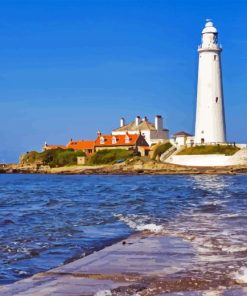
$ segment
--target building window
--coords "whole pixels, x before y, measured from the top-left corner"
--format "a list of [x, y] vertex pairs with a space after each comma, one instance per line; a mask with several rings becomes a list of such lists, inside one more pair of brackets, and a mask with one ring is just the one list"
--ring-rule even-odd
[[130, 141], [129, 135], [128, 137], [126, 134], [125, 139], [125, 143], [129, 143]]
[[116, 137], [112, 137], [112, 144], [116, 144], [117, 140], [116, 141]]
[[100, 137], [100, 144], [104, 144], [105, 140], [104, 141], [104, 137]]
[[204, 144], [205, 143], [205, 139], [203, 138], [201, 138], [201, 144]]
[[218, 101], [218, 97], [216, 97], [216, 104]]

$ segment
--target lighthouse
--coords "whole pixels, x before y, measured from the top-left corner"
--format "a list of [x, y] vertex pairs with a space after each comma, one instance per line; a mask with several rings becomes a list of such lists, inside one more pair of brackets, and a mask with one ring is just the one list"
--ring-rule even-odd
[[202, 31], [202, 42], [198, 49], [199, 57], [198, 73], [197, 94], [196, 120], [195, 127], [195, 136], [194, 140], [195, 144], [203, 143], [207, 144], [222, 143], [226, 143], [226, 137], [225, 120], [223, 91], [221, 61], [221, 55], [222, 49], [218, 42], [218, 32], [211, 20], [206, 20], [205, 28]]

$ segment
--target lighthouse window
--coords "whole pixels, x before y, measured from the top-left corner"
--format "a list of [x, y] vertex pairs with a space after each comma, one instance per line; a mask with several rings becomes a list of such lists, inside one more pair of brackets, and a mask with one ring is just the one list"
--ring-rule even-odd
[[218, 59], [217, 58], [216, 54], [215, 56], [214, 54], [214, 60]]
[[218, 101], [218, 97], [216, 97], [216, 104]]

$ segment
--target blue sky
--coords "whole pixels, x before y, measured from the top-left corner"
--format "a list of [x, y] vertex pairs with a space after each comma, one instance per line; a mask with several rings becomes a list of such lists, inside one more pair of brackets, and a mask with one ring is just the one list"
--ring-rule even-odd
[[166, 127], [170, 129], [171, 134], [179, 130], [194, 132], [197, 70], [197, 47], [200, 42], [200, 35], [206, 18], [212, 18], [218, 30], [220, 42], [223, 46], [222, 60], [227, 130], [228, 141], [247, 142], [246, 112], [247, 108], [247, 23], [247, 2], [243, 0], [228, 1], [168, 0], [157, 1], [117, 0], [58, 0], [8, 0], [0, 2], [0, 135], [1, 139], [0, 159], [9, 162], [17, 161], [20, 153], [32, 150], [40, 150], [45, 141], [51, 144], [64, 144], [70, 139], [94, 139], [99, 128], [104, 134], [119, 126], [119, 119], [122, 115], [130, 122], [136, 115], [147, 116], [151, 121], [157, 113], [164, 116]]

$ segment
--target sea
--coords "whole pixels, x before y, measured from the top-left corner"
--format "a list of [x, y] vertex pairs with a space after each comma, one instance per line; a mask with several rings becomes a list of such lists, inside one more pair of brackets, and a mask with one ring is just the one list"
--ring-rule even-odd
[[157, 176], [151, 175], [132, 176], [68, 175], [2, 174], [0, 178], [0, 284], [8, 284], [32, 275], [64, 264], [85, 256], [132, 235], [143, 231], [178, 237], [191, 243], [197, 259], [194, 268], [205, 274], [209, 272], [217, 275], [224, 273], [226, 278], [230, 278], [240, 283], [247, 283], [247, 175], [162, 175]]

